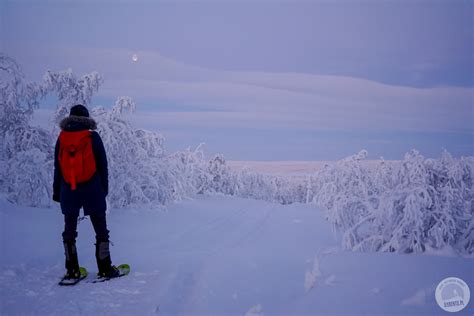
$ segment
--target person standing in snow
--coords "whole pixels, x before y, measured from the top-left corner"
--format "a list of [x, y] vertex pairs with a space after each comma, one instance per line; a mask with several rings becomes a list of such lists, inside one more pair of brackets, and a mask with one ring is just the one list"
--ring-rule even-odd
[[66, 260], [65, 261], [66, 272], [65, 279], [78, 279], [80, 275], [76, 245], [78, 216], [81, 208], [83, 208], [85, 216], [89, 215], [96, 234], [96, 249], [95, 253], [100, 277], [114, 278], [119, 275], [118, 269], [112, 265], [109, 247], [109, 232], [106, 221], [106, 197], [108, 193], [108, 170], [106, 152], [102, 141], [96, 130], [97, 126], [95, 121], [89, 117], [89, 113], [86, 107], [82, 105], [76, 105], [71, 108], [69, 116], [63, 119], [60, 123], [61, 132], [55, 145], [54, 168], [53, 200], [60, 203], [61, 209], [64, 216], [64, 230], [62, 234]]

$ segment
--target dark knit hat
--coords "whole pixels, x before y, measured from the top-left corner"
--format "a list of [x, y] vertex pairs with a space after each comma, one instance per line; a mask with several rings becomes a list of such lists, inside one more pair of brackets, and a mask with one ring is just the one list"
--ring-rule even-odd
[[73, 106], [70, 110], [70, 116], [76, 116], [89, 117], [89, 113], [86, 107], [80, 104]]

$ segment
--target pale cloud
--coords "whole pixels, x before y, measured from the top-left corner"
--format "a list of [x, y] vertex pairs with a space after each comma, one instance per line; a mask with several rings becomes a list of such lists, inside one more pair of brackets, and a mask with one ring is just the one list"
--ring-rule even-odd
[[[169, 102], [186, 105], [191, 111], [164, 114], [160, 117], [172, 118], [184, 122], [194, 121], [217, 125], [222, 124], [228, 125], [247, 126], [256, 122], [255, 127], [261, 127], [263, 122], [272, 126], [282, 124], [298, 128], [329, 129], [371, 129], [415, 131], [472, 131], [474, 89], [453, 87], [418, 88], [391, 86], [357, 78], [289, 73], [236, 72], [217, 71], [183, 64], [152, 52], [142, 52], [142, 63], [154, 66], [149, 68], [144, 67], [139, 77], [132, 72], [133, 78], [123, 79], [108, 79], [100, 93], [104, 96], [128, 95], [140, 99], [156, 99], [156, 110], [160, 112], [160, 102]], [[111, 52], [112, 56], [117, 54], [126, 55], [130, 52]], [[201, 113], [203, 105], [210, 110], [205, 114]]]
[[[192, 112], [202, 111], [203, 107], [212, 112], [230, 111], [235, 113], [242, 112], [253, 112], [248, 115], [280, 123], [282, 118], [288, 118], [288, 123], [295, 122], [297, 127], [312, 125], [316, 128], [333, 128], [337, 129], [366, 128], [389, 130], [446, 131], [472, 131], [474, 88], [447, 87], [419, 88], [392, 86], [358, 78], [291, 73], [244, 72], [220, 71], [185, 64], [152, 51], [141, 51], [83, 48], [68, 46], [50, 46], [37, 49], [38, 58], [49, 59], [58, 63], [57, 56], [60, 56], [63, 63], [72, 67], [78, 73], [97, 70], [105, 75], [105, 83], [99, 92], [99, 96], [113, 98], [123, 95], [128, 95], [140, 102], [154, 102], [157, 110], [161, 112], [160, 105], [165, 102], [184, 105]], [[233, 124], [232, 119], [241, 120], [241, 116], [233, 115], [225, 116], [229, 124]], [[134, 63], [131, 58], [134, 53], [138, 54], [140, 62]], [[76, 59], [79, 51], [82, 59]], [[184, 118], [185, 113], [176, 114]]]

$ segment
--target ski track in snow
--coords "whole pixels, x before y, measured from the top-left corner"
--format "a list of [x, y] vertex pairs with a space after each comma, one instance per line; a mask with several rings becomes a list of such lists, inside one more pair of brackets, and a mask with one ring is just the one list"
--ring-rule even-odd
[[[97, 284], [88, 283], [95, 278], [94, 235], [90, 221], [82, 221], [79, 225], [78, 249], [80, 264], [88, 269], [89, 277], [75, 287], [61, 287], [56, 284], [64, 272], [63, 251], [61, 243], [62, 217], [58, 208], [38, 209], [14, 206], [0, 199], [1, 240], [0, 275], [0, 315], [264, 315], [384, 315], [443, 315], [443, 311], [435, 303], [432, 286], [445, 277], [455, 275], [464, 279], [469, 285], [474, 284], [472, 269], [474, 260], [465, 258], [418, 255], [401, 255], [382, 253], [353, 253], [340, 250], [340, 237], [335, 237], [323, 214], [314, 206], [297, 204], [284, 206], [266, 202], [218, 196], [201, 196], [168, 206], [166, 211], [145, 211], [137, 209], [112, 210], [109, 216], [109, 227], [114, 245], [111, 250], [114, 264], [130, 263], [132, 270], [129, 276]], [[460, 315], [474, 313], [471, 304]]]

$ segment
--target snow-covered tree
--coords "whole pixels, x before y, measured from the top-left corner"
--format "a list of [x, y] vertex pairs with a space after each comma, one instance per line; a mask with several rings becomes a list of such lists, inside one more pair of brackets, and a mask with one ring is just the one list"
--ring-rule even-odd
[[44, 89], [40, 86], [33, 83], [26, 83], [20, 67], [13, 59], [0, 52], [0, 131], [1, 135], [5, 135], [9, 131], [13, 130], [19, 127], [26, 127], [33, 113], [34, 109], [38, 108], [39, 101], [45, 94]]
[[235, 178], [231, 170], [226, 164], [225, 159], [223, 155], [217, 155], [209, 161], [208, 166], [208, 171], [209, 177], [207, 187], [208, 190], [212, 192], [218, 192], [230, 195], [235, 195], [236, 191], [235, 185], [236, 187]]
[[87, 107], [89, 106], [93, 96], [98, 90], [103, 81], [103, 77], [99, 73], [95, 71], [78, 78], [75, 76], [71, 69], [66, 69], [68, 70], [58, 72], [48, 71], [44, 75], [42, 84], [45, 90], [56, 95], [58, 98], [59, 103], [57, 105], [53, 120], [54, 126], [56, 129], [58, 123], [65, 117], [67, 116], [71, 107], [77, 104], [81, 104]]
[[150, 146], [159, 148], [159, 152], [164, 152], [163, 145], [163, 139], [161, 136], [147, 137], [136, 137], [139, 136], [150, 136], [145, 134], [139, 135], [140, 131], [135, 130], [126, 118], [123, 116], [125, 112], [135, 110], [135, 105], [130, 98], [121, 97], [117, 99], [115, 104], [109, 111], [100, 106], [92, 109], [91, 114], [98, 124], [98, 131], [102, 138], [108, 155], [110, 184], [110, 200], [114, 206], [122, 207], [130, 204], [139, 202], [144, 203], [153, 200], [154, 194], [150, 193], [158, 188], [153, 178], [153, 174], [146, 165], [150, 163], [150, 158], [160, 158], [148, 155]]
[[37, 148], [33, 148], [29, 150], [17, 152], [14, 158], [9, 160], [5, 176], [8, 185], [6, 189], [8, 195], [8, 199], [19, 204], [31, 206], [46, 205], [50, 204], [50, 198], [52, 195], [52, 189], [51, 182], [52, 174], [51, 172], [53, 167], [52, 160], [47, 157], [47, 154], [41, 151]]
[[120, 97], [109, 111], [101, 107], [92, 108], [92, 115], [98, 124], [98, 131], [102, 138], [108, 155], [110, 183], [110, 195], [109, 200], [114, 207], [122, 207], [139, 203], [152, 203], [164, 204], [184, 198], [205, 191], [207, 175], [206, 163], [200, 146], [195, 150], [185, 150], [167, 155], [164, 146], [164, 138], [161, 134], [133, 127], [126, 115], [127, 112], [133, 112], [135, 105], [129, 97]]
[[8, 193], [8, 198], [15, 202], [20, 202], [32, 205], [36, 205], [40, 203], [39, 195], [47, 193], [49, 189], [48, 182], [51, 177], [51, 171], [37, 169], [39, 165], [43, 165], [48, 163], [52, 156], [51, 141], [51, 136], [46, 130], [28, 125], [33, 113], [39, 104], [39, 100], [47, 93], [42, 86], [32, 83], [26, 83], [20, 67], [13, 59], [0, 53], [0, 166], [0, 190]]
[[418, 151], [414, 150], [407, 153], [402, 161], [388, 164], [384, 161], [373, 167], [361, 163], [367, 154], [363, 152], [338, 162], [333, 166], [328, 166], [312, 177], [313, 184], [307, 186], [314, 194], [313, 202], [327, 208], [327, 219], [343, 234], [343, 244], [348, 249], [360, 251], [422, 252], [429, 248], [439, 249], [449, 246], [466, 253], [473, 253], [473, 196], [472, 177], [473, 161], [464, 158], [455, 159], [445, 151], [440, 159], [425, 159]]
[[461, 249], [470, 252], [474, 252], [473, 226], [474, 221], [473, 178], [474, 167], [467, 158], [455, 159], [445, 150], [440, 159], [436, 160], [431, 159], [426, 161], [426, 165], [428, 170], [428, 181], [433, 189], [430, 193], [433, 199], [430, 216], [427, 220], [428, 229], [426, 238], [427, 238], [431, 247], [436, 248], [440, 248], [447, 244], [455, 244]]

